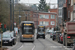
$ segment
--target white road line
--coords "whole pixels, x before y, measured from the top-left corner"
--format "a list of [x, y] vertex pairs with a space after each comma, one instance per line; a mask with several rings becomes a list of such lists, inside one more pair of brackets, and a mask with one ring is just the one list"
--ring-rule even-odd
[[16, 50], [18, 50], [22, 48], [24, 46], [22, 45], [21, 47]]
[[34, 47], [31, 49], [34, 50], [35, 46], [34, 44]]

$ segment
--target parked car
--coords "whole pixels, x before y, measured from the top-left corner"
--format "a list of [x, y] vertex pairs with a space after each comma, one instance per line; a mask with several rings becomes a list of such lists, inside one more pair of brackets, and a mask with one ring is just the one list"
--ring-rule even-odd
[[[3, 33], [2, 44], [6, 44], [9, 45], [9, 43], [12, 47], [13, 43], [13, 39], [9, 33]], [[1, 37], [0, 39], [0, 44], [1, 42]]]
[[56, 38], [57, 42], [61, 42], [60, 41], [61, 32], [60, 31], [56, 31]]
[[56, 33], [54, 31], [52, 38], [52, 40], [55, 40], [56, 38]]
[[16, 36], [15, 38], [13, 30], [10, 34], [12, 38], [13, 41], [13, 45], [17, 44], [16, 43]]

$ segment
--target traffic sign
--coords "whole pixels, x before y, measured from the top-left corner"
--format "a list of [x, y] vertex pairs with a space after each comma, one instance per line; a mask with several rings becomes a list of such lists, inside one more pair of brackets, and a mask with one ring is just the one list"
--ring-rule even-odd
[[0, 29], [1, 27], [1, 22], [0, 24]]
[[16, 26], [16, 22], [14, 22], [15, 27]]

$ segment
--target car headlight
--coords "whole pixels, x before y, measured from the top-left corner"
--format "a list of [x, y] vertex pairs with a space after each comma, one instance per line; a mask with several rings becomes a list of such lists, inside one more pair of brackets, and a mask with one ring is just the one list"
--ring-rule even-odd
[[11, 42], [13, 40], [11, 39], [8, 41]]

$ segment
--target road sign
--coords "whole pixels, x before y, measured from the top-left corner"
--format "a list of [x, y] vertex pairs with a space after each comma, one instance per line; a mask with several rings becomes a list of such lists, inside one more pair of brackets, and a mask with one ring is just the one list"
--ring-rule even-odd
[[15, 27], [16, 26], [16, 22], [14, 22]]
[[4, 28], [6, 28], [6, 24], [4, 24]]
[[1, 27], [1, 22], [0, 24], [0, 29]]

